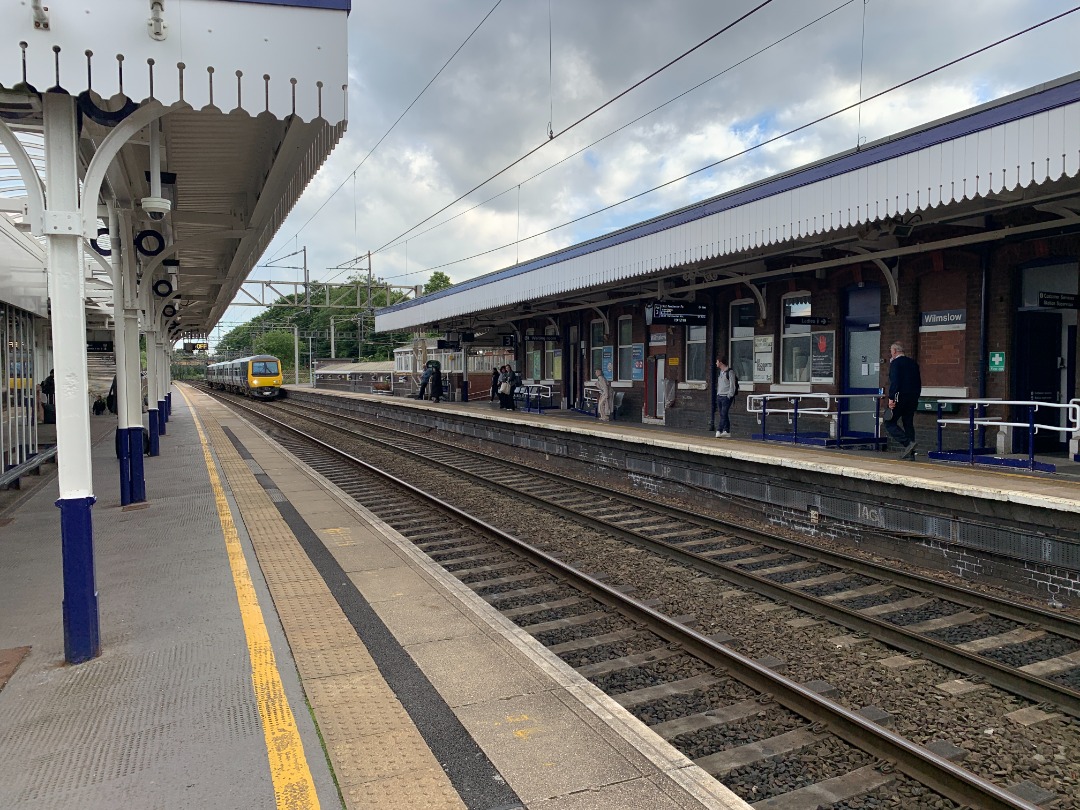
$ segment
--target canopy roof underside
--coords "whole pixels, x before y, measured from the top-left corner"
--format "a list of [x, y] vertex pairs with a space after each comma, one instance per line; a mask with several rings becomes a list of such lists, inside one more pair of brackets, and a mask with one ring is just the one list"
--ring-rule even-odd
[[918, 237], [937, 224], [936, 236], [953, 234], [958, 243], [988, 240], [994, 227], [1015, 226], [1008, 216], [1023, 208], [1031, 213], [1023, 232], [1080, 226], [1080, 74], [1075, 74], [615, 232], [375, 313], [377, 331], [435, 328], [444, 330], [475, 329], [506, 323], [527, 313], [548, 315], [636, 298], [660, 298], [707, 287], [758, 282], [768, 278], [874, 259], [892, 259], [918, 250]]
[[[10, 15], [13, 24], [0, 35], [0, 118], [26, 147], [40, 179], [44, 178], [43, 141], [42, 90], [77, 96], [79, 123], [78, 160], [81, 181], [110, 134], [150, 109], [160, 109], [162, 193], [173, 205], [165, 220], [151, 221], [139, 202], [150, 195], [150, 126], [144, 126], [130, 137], [112, 160], [101, 184], [98, 228], [106, 226], [105, 202], [130, 216], [133, 233], [154, 230], [163, 236], [159, 255], [137, 252], [140, 277], [172, 275], [180, 295], [174, 325], [187, 334], [206, 334], [220, 319], [242, 283], [344, 131], [347, 70], [346, 3], [330, 0], [301, 7], [195, 0], [174, 0], [166, 4], [167, 37], [158, 41], [147, 35], [149, 5], [103, 0], [91, 10], [58, 8], [50, 13], [48, 30], [34, 29], [30, 6]], [[10, 155], [0, 147], [0, 255], [10, 254], [6, 244], [17, 246], [21, 272], [8, 271], [9, 255], [0, 264], [0, 299], [40, 304], [26, 308], [44, 315], [47, 296], [44, 243], [27, 202], [26, 183]], [[86, 243], [88, 327], [101, 326], [114, 314], [109, 259]], [[97, 245], [107, 250], [109, 240], [102, 234]], [[142, 244], [156, 250], [156, 238]]]

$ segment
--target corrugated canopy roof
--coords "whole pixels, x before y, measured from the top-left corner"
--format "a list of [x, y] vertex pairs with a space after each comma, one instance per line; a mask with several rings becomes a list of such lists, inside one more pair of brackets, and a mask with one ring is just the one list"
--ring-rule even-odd
[[852, 255], [849, 263], [911, 252], [900, 242], [909, 226], [967, 220], [1021, 206], [1043, 208], [1048, 223], [1076, 217], [1080, 192], [1080, 73], [993, 102], [597, 238], [376, 312], [376, 330], [388, 331], [435, 326], [448, 330], [480, 328], [522, 317], [521, 304], [535, 314], [547, 314], [722, 285], [756, 281], [792, 271], [771, 266], [769, 260], [796, 255], [803, 270], [827, 266], [822, 251], [829, 248]]

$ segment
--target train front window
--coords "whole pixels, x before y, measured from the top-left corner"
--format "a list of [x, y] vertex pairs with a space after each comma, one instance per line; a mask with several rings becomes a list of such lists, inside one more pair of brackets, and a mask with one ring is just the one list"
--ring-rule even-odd
[[256, 361], [252, 363], [251, 372], [252, 376], [269, 376], [271, 377], [279, 375], [279, 366], [277, 361]]

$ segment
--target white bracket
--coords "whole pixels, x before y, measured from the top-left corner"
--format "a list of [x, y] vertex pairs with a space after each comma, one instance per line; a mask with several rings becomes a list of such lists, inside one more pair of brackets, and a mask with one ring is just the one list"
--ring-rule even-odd
[[49, 31], [50, 27], [48, 8], [43, 6], [42, 0], [32, 0], [32, 11], [34, 22], [34, 28], [38, 30]]
[[43, 216], [44, 224], [43, 233], [47, 235], [57, 235], [82, 236], [82, 214], [78, 211], [71, 212], [53, 211], [46, 210]]
[[167, 37], [168, 24], [164, 19], [163, 15], [164, 11], [164, 0], [151, 0], [150, 7], [151, 16], [147, 21], [149, 36], [153, 39], [159, 41], [164, 41]]

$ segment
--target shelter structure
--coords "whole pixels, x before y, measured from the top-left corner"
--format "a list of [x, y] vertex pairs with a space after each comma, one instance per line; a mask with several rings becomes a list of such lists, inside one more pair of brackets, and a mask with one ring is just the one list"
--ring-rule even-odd
[[[716, 357], [726, 356], [755, 403], [816, 396], [842, 404], [825, 438], [867, 438], [879, 413], [878, 397], [887, 383], [889, 346], [898, 341], [922, 364], [924, 410], [934, 410], [941, 399], [1023, 401], [1041, 407], [1039, 430], [1001, 429], [997, 441], [1006, 453], [1030, 443], [1042, 452], [1062, 452], [1070, 438], [1076, 444], [1078, 260], [1080, 249], [1080, 74], [1073, 74], [529, 261], [376, 312], [376, 330], [436, 330], [467, 347], [515, 346], [517, 366], [528, 382], [549, 383], [567, 408], [587, 403], [590, 382], [598, 368], [623, 392], [629, 417], [668, 426], [712, 428]], [[760, 410], [738, 408], [734, 433], [765, 432]], [[936, 423], [922, 415], [916, 428], [929, 440]]]
[[0, 299], [36, 319], [29, 329], [39, 340], [34, 350], [54, 368], [64, 580], [65, 646], [69, 662], [85, 661], [99, 650], [94, 579], [87, 359], [87, 340], [115, 352], [121, 499], [126, 504], [147, 499], [142, 465], [144, 421], [140, 379], [140, 335], [146, 345], [146, 418], [152, 454], [157, 452], [170, 407], [168, 358], [176, 338], [205, 336], [216, 323], [304, 189], [342, 135], [346, 125], [347, 61], [346, 28], [349, 0], [204, 0], [160, 1], [101, 0], [76, 7], [27, 3], [6, 13], [0, 41], [0, 140], [21, 180], [21, 195], [8, 195], [0, 209]]

